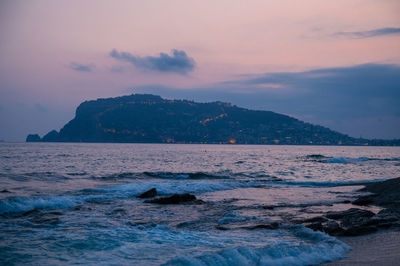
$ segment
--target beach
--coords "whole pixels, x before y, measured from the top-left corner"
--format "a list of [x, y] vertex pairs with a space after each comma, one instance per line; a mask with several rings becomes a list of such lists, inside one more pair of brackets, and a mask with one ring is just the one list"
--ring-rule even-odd
[[330, 266], [343, 265], [347, 266], [354, 265], [375, 265], [386, 266], [399, 265], [400, 259], [400, 232], [397, 230], [385, 230], [365, 235], [353, 237], [339, 237], [340, 240], [349, 245], [352, 249], [346, 256], [344, 259], [324, 264]]
[[372, 193], [368, 195], [359, 197], [356, 203], [363, 203], [363, 205], [375, 205], [384, 208], [380, 213], [383, 214], [382, 217], [390, 218], [391, 222], [387, 224], [385, 229], [381, 229], [376, 232], [357, 236], [338, 237], [338, 239], [351, 246], [352, 250], [348, 253], [344, 259], [326, 264], [327, 265], [399, 265], [400, 261], [400, 228], [399, 224], [400, 210], [400, 178], [394, 178], [386, 181], [366, 184], [362, 191]]

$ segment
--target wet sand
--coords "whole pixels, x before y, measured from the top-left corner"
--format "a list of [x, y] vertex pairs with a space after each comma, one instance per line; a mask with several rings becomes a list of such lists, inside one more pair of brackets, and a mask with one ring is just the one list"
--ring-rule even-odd
[[338, 265], [377, 265], [381, 266], [392, 265], [400, 265], [400, 231], [389, 230], [385, 231], [379, 231], [375, 233], [356, 237], [337, 237], [342, 241], [352, 247], [352, 249], [347, 255], [347, 257], [341, 260], [324, 264], [325, 265], [333, 266]]

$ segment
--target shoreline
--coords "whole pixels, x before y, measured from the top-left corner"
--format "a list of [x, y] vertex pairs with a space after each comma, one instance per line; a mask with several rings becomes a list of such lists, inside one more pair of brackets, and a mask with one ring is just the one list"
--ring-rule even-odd
[[352, 248], [346, 255], [344, 258], [331, 262], [321, 264], [321, 265], [332, 266], [374, 265], [385, 266], [397, 265], [400, 261], [400, 230], [388, 229], [389, 230], [384, 230], [373, 233], [360, 236], [348, 237], [337, 237], [337, 239], [348, 245]]
[[336, 236], [340, 240], [348, 245], [353, 249], [342, 259], [327, 263], [321, 264], [330, 266], [341, 265], [397, 265], [400, 261], [400, 177], [384, 181], [362, 184], [365, 186], [360, 191], [368, 192], [371, 194], [358, 197], [353, 203], [362, 206], [374, 205], [384, 208], [374, 216], [380, 216], [380, 218], [386, 222], [386, 226], [381, 228], [378, 221], [376, 224], [376, 232], [365, 232], [357, 236]]
[[[113, 142], [101, 141], [3, 141], [2, 143], [66, 143], [81, 144], [79, 143], [86, 144], [157, 144], [180, 145], [211, 145], [234, 146], [314, 146], [318, 147], [322, 146], [335, 147], [392, 147], [400, 147], [400, 144], [388, 144], [384, 145], [380, 144], [371, 144], [367, 145], [361, 144], [290, 144], [260, 143], [229, 143], [209, 142], [205, 143], [199, 142], [131, 142], [117, 141]], [[387, 141], [397, 141], [397, 139], [392, 140]]]

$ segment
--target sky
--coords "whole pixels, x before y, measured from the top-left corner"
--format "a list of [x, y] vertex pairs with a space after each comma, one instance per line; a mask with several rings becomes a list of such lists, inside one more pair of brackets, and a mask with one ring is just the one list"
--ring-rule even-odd
[[221, 101], [252, 109], [269, 110], [289, 115], [307, 122], [322, 125], [354, 137], [391, 139], [400, 137], [400, 15], [400, 0], [342, 0], [332, 1], [310, 0], [245, 0], [194, 1], [190, 0], [126, 0], [70, 0], [66, 1], [42, 0], [1, 0], [0, 8], [0, 139], [7, 141], [23, 141], [30, 132], [43, 135], [53, 129], [59, 130], [74, 117], [76, 108], [82, 101], [140, 93], [151, 93], [167, 98], [186, 99], [204, 102]]

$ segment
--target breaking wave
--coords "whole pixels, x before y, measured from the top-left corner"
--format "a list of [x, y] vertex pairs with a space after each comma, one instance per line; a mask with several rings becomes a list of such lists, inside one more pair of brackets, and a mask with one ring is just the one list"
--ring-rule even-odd
[[306, 161], [311, 161], [324, 163], [341, 164], [349, 164], [362, 162], [373, 161], [380, 161], [393, 162], [400, 161], [400, 158], [377, 158], [363, 157], [351, 158], [342, 156], [334, 157], [327, 156], [320, 154], [311, 154], [306, 156], [302, 158]]
[[196, 257], [183, 256], [173, 259], [163, 265], [194, 265], [198, 266], [205, 265], [313, 265], [340, 259], [350, 250], [349, 246], [338, 240], [325, 234], [304, 228], [299, 228], [296, 236], [299, 237], [303, 243], [295, 243], [288, 241], [276, 240], [271, 242], [266, 246], [241, 246], [223, 249], [216, 252], [209, 252]]
[[310, 181], [279, 181], [268, 183], [272, 186], [287, 186], [308, 187], [335, 187], [340, 186], [361, 185], [365, 185], [363, 184], [370, 183], [379, 182], [387, 180], [388, 179], [377, 179], [373, 180], [364, 180], [342, 181], [319, 181], [321, 182], [315, 181], [316, 182]]
[[359, 181], [342, 181], [322, 182], [304, 181], [306, 182], [274, 180], [248, 181], [244, 182], [234, 181], [192, 180], [191, 181], [170, 179], [171, 180], [153, 180], [116, 185], [109, 187], [89, 189], [83, 189], [71, 195], [42, 196], [22, 197], [11, 197], [0, 200], [0, 214], [27, 212], [34, 209], [59, 209], [72, 208], [87, 202], [97, 202], [124, 199], [134, 197], [152, 188], [156, 188], [159, 195], [168, 195], [180, 193], [184, 193], [199, 194], [208, 192], [223, 191], [240, 188], [261, 187], [291, 186], [304, 187], [332, 187], [346, 185], [355, 185], [385, 180], [384, 179]]
[[215, 173], [195, 172], [184, 173], [166, 172], [144, 172], [145, 175], [151, 177], [157, 178], [174, 179], [218, 179], [230, 177], [228, 173]]
[[15, 213], [26, 212], [35, 209], [59, 209], [72, 208], [90, 201], [94, 201], [98, 202], [112, 200], [124, 199], [137, 196], [145, 191], [155, 187], [159, 195], [168, 195], [178, 193], [188, 193], [197, 194], [201, 193], [233, 189], [243, 187], [250, 187], [255, 186], [255, 182], [227, 182], [195, 181], [187, 182], [183, 180], [170, 180], [166, 181], [152, 181], [128, 183], [104, 188], [94, 189], [84, 189], [78, 192], [78, 195], [43, 196], [25, 197], [13, 197], [0, 200], [0, 215], [10, 213]]
[[372, 159], [365, 157], [354, 158], [338, 157], [333, 157], [333, 158], [325, 160], [324, 160], [321, 162], [328, 163], [346, 164], [353, 163], [363, 162], [367, 161], [372, 160]]
[[27, 212], [36, 209], [53, 209], [58, 208], [56, 209], [72, 208], [76, 206], [84, 201], [82, 198], [70, 196], [46, 196], [44, 197], [16, 197], [5, 199], [0, 201], [0, 215], [11, 213], [16, 213]]

